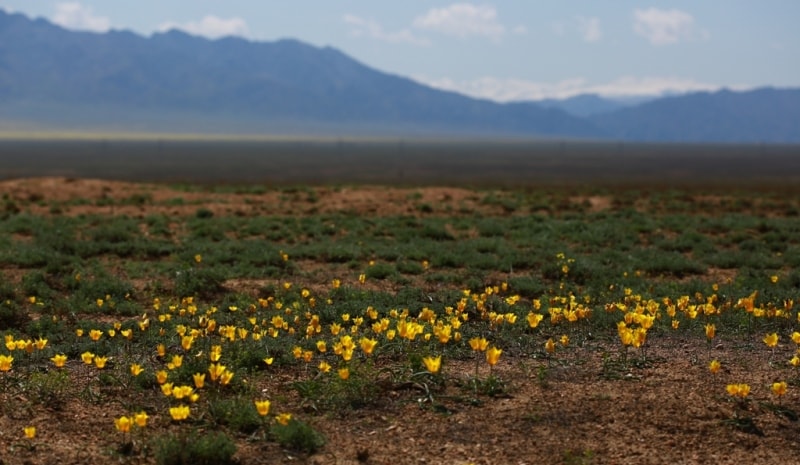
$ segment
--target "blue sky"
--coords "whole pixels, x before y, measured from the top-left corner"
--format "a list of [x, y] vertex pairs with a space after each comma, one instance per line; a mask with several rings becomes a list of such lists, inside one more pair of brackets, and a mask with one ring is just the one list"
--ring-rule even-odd
[[484, 2], [341, 0], [185, 0], [90, 0], [70, 1], [48, 0], [0, 0], [0, 8], [34, 17], [43, 17], [71, 29], [103, 32], [110, 28], [132, 30], [145, 36], [171, 27], [212, 38], [231, 34], [262, 42], [291, 37], [319, 46], [332, 46], [370, 66], [435, 86], [500, 101], [566, 97], [587, 92], [611, 96], [635, 96], [698, 90], [741, 89], [770, 85], [780, 87], [800, 87], [800, 28], [795, 24], [800, 16], [800, 0], [773, 0], [634, 1], [622, 0], [516, 0]]

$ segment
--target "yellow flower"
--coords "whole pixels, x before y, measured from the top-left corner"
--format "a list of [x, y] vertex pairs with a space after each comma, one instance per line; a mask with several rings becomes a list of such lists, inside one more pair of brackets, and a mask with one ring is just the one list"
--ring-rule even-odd
[[566, 335], [562, 335], [560, 339], [562, 346], [566, 347], [569, 343], [569, 337]]
[[170, 408], [169, 413], [173, 420], [177, 421], [181, 421], [187, 419], [190, 413], [190, 408], [186, 405], [178, 405], [180, 406]]
[[788, 386], [786, 382], [782, 381], [783, 382], [778, 382], [772, 383], [771, 387], [771, 391], [777, 396], [779, 397], [784, 395], [787, 391]]
[[325, 361], [321, 361], [318, 367], [320, 371], [324, 373], [328, 373], [331, 369], [331, 366]]
[[350, 374], [349, 368], [345, 367], [338, 369], [338, 375], [342, 380], [346, 380], [349, 378]]
[[545, 346], [545, 348], [547, 352], [551, 354], [555, 352], [555, 344], [552, 338], [550, 338], [546, 341]]
[[164, 357], [166, 352], [166, 348], [165, 348], [164, 344], [158, 344], [157, 349], [157, 355], [160, 357]]
[[800, 344], [800, 332], [796, 332], [796, 331], [792, 333], [791, 338], [794, 343], [799, 344]]
[[105, 368], [105, 366], [108, 360], [108, 357], [103, 357], [97, 356], [95, 357], [94, 358], [94, 362], [95, 366], [99, 369], [101, 369]]
[[67, 356], [63, 354], [56, 354], [50, 359], [58, 369], [64, 367], [65, 363], [67, 359]]
[[202, 262], [202, 255], [200, 254], [196, 254], [194, 257], [195, 262], [199, 264], [200, 263]]
[[46, 347], [48, 340], [46, 339], [42, 339], [41, 337], [34, 342], [35, 346], [38, 350], [42, 350]]
[[167, 364], [167, 366], [170, 370], [181, 367], [182, 363], [183, 357], [179, 355], [174, 355], [172, 358], [171, 362]]
[[531, 329], [532, 328], [536, 328], [543, 318], [543, 315], [541, 314], [530, 312], [527, 316], [527, 321]]
[[194, 341], [194, 337], [190, 335], [186, 335], [188, 336], [183, 336], [181, 339], [181, 344], [184, 350], [189, 351]]
[[496, 365], [503, 350], [496, 347], [493, 347], [486, 350], [486, 357], [487, 363], [491, 366]]
[[91, 331], [90, 329], [89, 335], [92, 341], [97, 341], [102, 337], [103, 333], [102, 331], [96, 329], [92, 329]]
[[259, 415], [264, 416], [268, 415], [270, 409], [271, 403], [269, 400], [255, 400], [254, 402]]
[[276, 421], [282, 425], [286, 426], [291, 421], [292, 415], [289, 413], [282, 413], [276, 416]]
[[705, 325], [705, 333], [707, 338], [712, 340], [715, 336], [715, 325], [710, 323]]
[[30, 439], [34, 439], [36, 435], [36, 427], [34, 426], [28, 426], [23, 428], [23, 431], [26, 438]]
[[228, 385], [232, 379], [234, 375], [234, 373], [229, 371], [225, 371], [220, 377], [220, 383], [223, 385]]
[[263, 359], [263, 361], [268, 365], [272, 365], [274, 358], [272, 357], [268, 357]]
[[427, 371], [433, 374], [438, 373], [441, 367], [441, 355], [436, 357], [426, 357], [422, 359], [423, 363], [426, 367]]
[[672, 328], [676, 330], [679, 328], [680, 322], [679, 320], [673, 319], [671, 323]]
[[156, 373], [156, 377], [158, 384], [164, 384], [166, 381], [168, 377], [168, 372], [164, 370], [161, 370]]
[[197, 389], [200, 389], [204, 387], [205, 374], [203, 373], [194, 373], [193, 378], [194, 384]]
[[132, 419], [126, 416], [122, 416], [122, 417], [114, 419], [114, 423], [117, 430], [123, 433], [128, 433], [130, 430], [133, 423]]
[[796, 354], [789, 362], [792, 366], [796, 367], [800, 366], [800, 356], [799, 358]]
[[173, 394], [173, 389], [174, 383], [169, 382], [171, 383], [165, 383], [160, 385], [163, 394], [168, 397], [172, 396]]
[[179, 400], [180, 400], [186, 397], [190, 397], [194, 393], [194, 389], [190, 386], [179, 386], [172, 389], [172, 396]]
[[93, 353], [87, 351], [81, 354], [81, 358], [84, 363], [88, 365], [92, 364], [95, 356]]
[[484, 338], [473, 337], [475, 338], [470, 339], [469, 342], [470, 347], [475, 351], [485, 351], [488, 347], [489, 341]]
[[778, 282], [779, 278], [777, 275], [772, 275], [770, 278], [770, 279], [773, 284]]
[[371, 355], [374, 349], [377, 344], [377, 340], [364, 337], [362, 337], [359, 342], [360, 342], [360, 346], [363, 352], [367, 355]]
[[730, 384], [726, 386], [726, 390], [728, 394], [734, 397], [741, 397], [742, 399], [746, 398], [749, 394], [750, 390], [750, 386], [746, 384]]
[[133, 418], [134, 422], [138, 427], [142, 428], [146, 426], [149, 417], [146, 412], [142, 411], [143, 412], [136, 413]]
[[143, 372], [143, 368], [139, 364], [133, 363], [135, 364], [131, 364], [130, 369], [132, 376], [137, 376]]
[[764, 337], [763, 341], [768, 347], [773, 348], [777, 345], [779, 338], [776, 332], [771, 334], [769, 334]]
[[719, 370], [721, 366], [720, 362], [716, 360], [712, 360], [709, 364], [709, 370], [712, 374], [716, 374]]
[[226, 367], [220, 364], [216, 364], [212, 363], [209, 367], [209, 372], [211, 381], [217, 381], [222, 375], [226, 371]]

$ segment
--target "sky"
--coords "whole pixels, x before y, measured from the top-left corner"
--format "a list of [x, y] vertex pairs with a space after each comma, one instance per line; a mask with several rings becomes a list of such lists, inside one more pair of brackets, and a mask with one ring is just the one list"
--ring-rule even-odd
[[112, 29], [130, 30], [145, 36], [175, 28], [212, 39], [232, 35], [262, 42], [291, 37], [320, 47], [331, 46], [373, 68], [417, 80], [428, 85], [497, 101], [565, 98], [587, 92], [617, 98], [724, 89], [741, 90], [763, 86], [800, 87], [800, 0], [669, 0], [644, 2], [627, 0], [513, 0], [486, 2], [339, 0], [92, 0], [70, 1], [46, 0], [0, 0], [1, 9], [51, 21], [69, 29], [102, 32]]

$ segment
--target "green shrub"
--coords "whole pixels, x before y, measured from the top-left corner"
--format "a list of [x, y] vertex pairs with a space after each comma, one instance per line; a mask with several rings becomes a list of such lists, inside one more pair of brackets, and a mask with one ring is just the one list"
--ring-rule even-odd
[[188, 435], [169, 435], [156, 440], [155, 453], [156, 463], [160, 465], [221, 465], [238, 463], [233, 458], [237, 448], [234, 441], [222, 432], [208, 433], [203, 434], [195, 432]]
[[271, 429], [272, 434], [280, 445], [291, 450], [312, 454], [319, 450], [325, 443], [325, 439], [321, 434], [306, 423], [292, 418], [287, 425], [275, 424]]

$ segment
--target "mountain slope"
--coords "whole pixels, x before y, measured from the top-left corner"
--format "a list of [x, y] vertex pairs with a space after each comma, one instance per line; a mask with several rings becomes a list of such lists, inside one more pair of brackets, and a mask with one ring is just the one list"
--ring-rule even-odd
[[755, 143], [761, 142], [784, 143], [800, 143], [800, 89], [785, 89], [763, 88], [745, 92], [734, 92], [727, 90], [711, 93], [704, 92], [660, 99], [630, 108], [621, 109], [611, 113], [598, 115], [588, 119], [619, 139], [641, 141]]
[[380, 72], [363, 65], [332, 48], [316, 48], [294, 40], [260, 43], [231, 38], [212, 41], [173, 31], [146, 38], [123, 30], [102, 34], [67, 31], [40, 19], [33, 21], [21, 15], [0, 13], [0, 101], [9, 107], [22, 105], [32, 117], [45, 116], [53, 120], [53, 114], [41, 115], [49, 105], [63, 110], [65, 104], [73, 109], [71, 118], [79, 118], [100, 106], [109, 109], [109, 114], [131, 108], [145, 116], [148, 111], [188, 113], [203, 117], [249, 121], [294, 121], [406, 126], [449, 131], [590, 137], [603, 135], [590, 122], [571, 116], [562, 111], [529, 104], [500, 104], [433, 89], [404, 78]]

